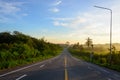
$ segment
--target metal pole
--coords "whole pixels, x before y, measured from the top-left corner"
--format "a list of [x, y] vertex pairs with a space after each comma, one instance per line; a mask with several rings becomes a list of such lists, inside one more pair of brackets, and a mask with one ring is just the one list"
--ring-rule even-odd
[[112, 63], [112, 10], [110, 10], [111, 17], [110, 20], [110, 66]]
[[110, 61], [109, 62], [111, 66], [112, 63], [112, 10], [108, 8], [97, 6], [93, 6], [97, 8], [105, 9], [110, 11]]

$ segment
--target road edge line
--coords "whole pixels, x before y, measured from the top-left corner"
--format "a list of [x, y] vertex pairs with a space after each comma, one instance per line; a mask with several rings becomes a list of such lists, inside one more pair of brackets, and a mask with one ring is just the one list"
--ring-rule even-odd
[[21, 76], [16, 79], [17, 80], [19, 80], [28, 75], [25, 74]]

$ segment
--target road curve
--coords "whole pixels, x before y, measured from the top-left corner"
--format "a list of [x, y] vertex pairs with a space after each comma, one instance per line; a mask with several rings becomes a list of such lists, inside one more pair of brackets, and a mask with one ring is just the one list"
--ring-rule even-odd
[[77, 59], [72, 56], [71, 55], [67, 50], [68, 49], [64, 49], [62, 53], [58, 56], [51, 59], [40, 62], [29, 66], [25, 67], [12, 71], [6, 73], [0, 74], [0, 80], [120, 80], [120, 73], [115, 71], [111, 70], [101, 67], [98, 66], [90, 63], [88, 63], [79, 59]]

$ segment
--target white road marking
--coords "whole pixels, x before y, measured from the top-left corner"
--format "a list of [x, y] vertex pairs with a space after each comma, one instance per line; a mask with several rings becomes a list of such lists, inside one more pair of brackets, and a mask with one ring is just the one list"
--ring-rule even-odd
[[[41, 64], [41, 63], [42, 62], [38, 63], [28, 66], [15, 70], [9, 72], [1, 75], [0, 76], [1, 77], [14, 73], [28, 68]], [[56, 56], [58, 57], [53, 58], [51, 59], [56, 59], [60, 56]], [[48, 60], [47, 59], [47, 61], [48, 61]]]
[[110, 72], [100, 67], [98, 67], [94, 65], [92, 66], [95, 67], [95, 68], [100, 70], [106, 73], [110, 73]]
[[108, 70], [100, 69], [103, 71], [107, 73], [111, 73], [107, 71]]
[[39, 67], [41, 68], [45, 66], [46, 65], [44, 64]]
[[16, 79], [17, 80], [19, 80], [28, 75], [25, 74]]
[[38, 63], [25, 67], [12, 71], [1, 75], [0, 76], [1, 77], [14, 73], [28, 68], [41, 64], [42, 63]]
[[107, 73], [111, 73], [110, 72], [100, 67], [98, 67], [95, 65], [85, 62], [87, 65], [90, 65], [94, 67], [95, 68]]

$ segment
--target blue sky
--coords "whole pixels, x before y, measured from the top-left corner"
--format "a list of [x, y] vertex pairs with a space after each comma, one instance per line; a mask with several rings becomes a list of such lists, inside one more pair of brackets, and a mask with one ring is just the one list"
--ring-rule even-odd
[[88, 37], [92, 38], [94, 43], [109, 43], [109, 23], [110, 15], [109, 11], [100, 9], [93, 7], [94, 5], [101, 6], [105, 7], [110, 8], [113, 10], [113, 42], [118, 43], [120, 42], [120, 22], [119, 24], [120, 18], [120, 10], [119, 12], [120, 6], [120, 1], [118, 0], [0, 0], [0, 32], [7, 31], [11, 31], [11, 32], [16, 30], [34, 37], [38, 38], [45, 37], [49, 42], [58, 43], [65, 43], [66, 41], [70, 41], [70, 43], [77, 43], [75, 42], [85, 43], [86, 38]]

